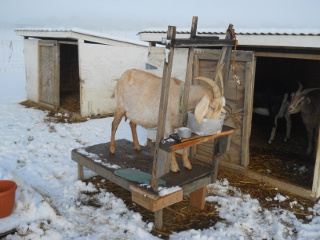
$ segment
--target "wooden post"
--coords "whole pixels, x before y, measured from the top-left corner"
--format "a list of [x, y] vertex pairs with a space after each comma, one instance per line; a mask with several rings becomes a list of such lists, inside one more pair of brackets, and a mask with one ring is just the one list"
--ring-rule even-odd
[[[229, 77], [230, 68], [231, 60], [230, 62], [232, 51], [232, 46], [224, 46], [221, 51], [219, 60], [216, 67], [215, 75], [214, 79], [216, 83], [218, 79], [218, 76], [217, 71], [219, 66], [223, 63], [225, 64], [223, 68], [223, 81], [224, 86], [227, 86], [227, 84]], [[231, 32], [232, 30], [233, 32], [233, 25], [231, 24], [229, 24], [226, 34], [226, 35], [225, 39], [229, 40], [233, 38]], [[223, 94], [224, 96], [224, 93]]]
[[78, 163], [78, 180], [79, 180], [83, 181], [84, 179], [84, 171], [83, 166]]
[[[156, 138], [154, 156], [152, 173], [152, 177], [151, 186], [156, 193], [158, 190], [157, 176], [163, 175], [164, 173], [157, 172], [158, 164], [162, 164], [167, 165], [164, 160], [170, 158], [165, 157], [165, 159], [160, 158], [159, 151], [163, 151], [159, 147], [160, 141], [164, 139], [167, 108], [168, 103], [169, 91], [171, 76], [173, 58], [174, 50], [174, 45], [172, 41], [175, 39], [176, 33], [176, 27], [172, 26], [169, 26], [168, 29], [166, 44], [164, 64], [163, 75], [161, 94], [159, 109], [158, 121], [157, 130], [157, 134]], [[164, 166], [160, 169], [166, 169]], [[167, 154], [169, 153], [164, 153]]]
[[[184, 88], [183, 95], [181, 119], [182, 124], [180, 125], [185, 126], [187, 125], [187, 108], [189, 95], [189, 91], [192, 80], [193, 72], [193, 55], [194, 47], [190, 47], [188, 51], [188, 56], [187, 71], [186, 75]], [[194, 16], [192, 22], [190, 37], [190, 39], [192, 39], [196, 38], [197, 30], [198, 17], [196, 16]]]
[[190, 197], [189, 204], [190, 205], [200, 210], [204, 210], [205, 206], [205, 205], [206, 187], [203, 187], [199, 189], [190, 193]]
[[212, 178], [211, 179], [211, 183], [215, 183], [216, 182], [218, 173], [219, 159], [221, 153], [220, 148], [220, 139], [215, 139], [213, 148], [213, 155], [212, 164], [214, 169], [213, 170]]
[[318, 140], [316, 146], [315, 144], [316, 157], [315, 161], [314, 174], [312, 188], [312, 197], [317, 198], [320, 196], [319, 188], [320, 184], [320, 180], [319, 176], [320, 170], [320, 150], [319, 146], [320, 142], [320, 135], [318, 132]]
[[161, 229], [163, 226], [163, 209], [156, 211], [155, 214], [155, 228], [157, 229]]

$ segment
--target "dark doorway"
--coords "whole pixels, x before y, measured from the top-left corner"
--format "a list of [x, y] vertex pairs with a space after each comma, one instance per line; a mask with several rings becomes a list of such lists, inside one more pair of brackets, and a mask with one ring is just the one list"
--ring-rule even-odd
[[[261, 173], [289, 182], [309, 188], [311, 188], [312, 184], [314, 168], [314, 160], [313, 156], [306, 156], [305, 153], [307, 146], [307, 135], [305, 127], [302, 121], [300, 113], [290, 115], [292, 123], [291, 136], [289, 142], [284, 142], [286, 134], [286, 122], [284, 118], [278, 119], [278, 126], [274, 141], [270, 145], [268, 142], [271, 133], [272, 123], [268, 117], [253, 113], [252, 120], [252, 125], [250, 141], [250, 161], [249, 168]], [[289, 95], [289, 102], [291, 93], [297, 90], [299, 81], [305, 88], [320, 87], [320, 72], [315, 69], [320, 69], [320, 61], [314, 60], [283, 58], [257, 57], [254, 95], [268, 88], [272, 92], [286, 91]]]
[[74, 44], [60, 44], [60, 107], [66, 110], [73, 112], [80, 113], [80, 84], [79, 71], [78, 46]]

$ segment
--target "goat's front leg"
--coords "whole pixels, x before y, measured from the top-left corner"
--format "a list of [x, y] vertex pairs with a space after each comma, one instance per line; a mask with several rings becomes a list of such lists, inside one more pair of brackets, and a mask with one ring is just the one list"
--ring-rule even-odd
[[285, 115], [286, 123], [286, 127], [287, 129], [286, 134], [286, 138], [283, 140], [286, 142], [290, 139], [291, 127], [292, 126], [290, 116], [291, 115], [287, 114]]
[[133, 141], [135, 148], [135, 150], [140, 151], [141, 151], [141, 147], [138, 140], [136, 128], [137, 125], [134, 122], [130, 121], [130, 125], [132, 134]]
[[171, 157], [170, 170], [173, 172], [179, 172], [180, 170], [176, 160], [176, 153], [174, 152], [171, 153]]
[[310, 155], [312, 151], [313, 147], [312, 144], [313, 146], [313, 133], [314, 129], [309, 127], [307, 127], [307, 132], [308, 142], [308, 146], [306, 151], [306, 155]]
[[118, 126], [121, 121], [121, 120], [124, 115], [124, 111], [116, 107], [114, 115], [114, 119], [112, 123], [112, 127], [110, 143], [110, 148], [109, 146], [110, 151], [112, 154], [115, 153], [115, 134], [117, 130]]
[[183, 148], [183, 158], [182, 156], [183, 165], [184, 167], [190, 170], [192, 169], [192, 167], [188, 157], [188, 147], [184, 147], [186, 148]]

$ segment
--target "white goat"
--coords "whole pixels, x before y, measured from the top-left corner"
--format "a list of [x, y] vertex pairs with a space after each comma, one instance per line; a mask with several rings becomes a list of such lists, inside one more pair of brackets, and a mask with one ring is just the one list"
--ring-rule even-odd
[[308, 142], [308, 146], [306, 152], [307, 155], [310, 155], [313, 149], [313, 141], [317, 142], [315, 138], [318, 132], [320, 116], [320, 94], [311, 95], [310, 92], [315, 90], [319, 90], [320, 88], [312, 88], [306, 89], [302, 91], [303, 87], [299, 81], [298, 90], [294, 93], [292, 93], [290, 104], [288, 108], [289, 114], [294, 114], [300, 112], [307, 131]]
[[[162, 78], [150, 73], [139, 70], [134, 69], [125, 71], [117, 83], [115, 89], [115, 97], [116, 105], [114, 115], [114, 119], [112, 123], [112, 129], [110, 145], [110, 152], [115, 153], [115, 134], [119, 124], [123, 116], [130, 120], [130, 124], [132, 132], [133, 142], [136, 150], [141, 152], [141, 147], [138, 140], [136, 130], [136, 124], [146, 128], [153, 128], [157, 126], [158, 122], [158, 115], [162, 83]], [[218, 85], [211, 79], [200, 77], [197, 79], [207, 82], [211, 88], [199, 85], [191, 85], [190, 88], [188, 103], [188, 110], [195, 109], [195, 115], [198, 122], [201, 123], [203, 118], [220, 119], [220, 114], [222, 110], [223, 103], [220, 91]], [[165, 123], [165, 139], [174, 132], [174, 128], [180, 127], [181, 114], [179, 110], [184, 87], [184, 83], [176, 78], [172, 78], [170, 84], [169, 97], [168, 102], [167, 115]], [[188, 169], [192, 169], [188, 156], [187, 147], [183, 151], [183, 166]], [[174, 172], [180, 171], [176, 159], [174, 151], [172, 154], [170, 170]], [[221, 70], [223, 66], [222, 64], [218, 70], [219, 77], [222, 83], [222, 75]]]

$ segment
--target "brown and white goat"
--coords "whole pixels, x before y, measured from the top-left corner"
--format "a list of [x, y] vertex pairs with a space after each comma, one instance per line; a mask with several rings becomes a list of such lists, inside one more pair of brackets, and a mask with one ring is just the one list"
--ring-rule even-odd
[[[147, 72], [135, 69], [125, 71], [115, 86], [115, 100], [116, 104], [112, 126], [110, 146], [110, 152], [115, 153], [115, 134], [122, 117], [129, 119], [131, 128], [134, 146], [137, 151], [141, 151], [141, 147], [138, 140], [136, 130], [136, 124], [146, 128], [153, 128], [157, 126], [158, 122], [158, 116], [162, 83], [162, 78]], [[200, 77], [197, 79], [207, 82], [211, 88], [200, 85], [190, 85], [188, 104], [187, 110], [195, 109], [195, 115], [198, 122], [201, 123], [203, 118], [220, 119], [220, 115], [223, 105], [221, 94], [218, 86], [213, 80], [206, 78]], [[166, 121], [165, 122], [165, 139], [174, 132], [174, 128], [180, 127], [181, 115], [179, 109], [181, 101], [181, 96], [183, 95], [184, 83], [176, 78], [171, 78]], [[183, 151], [183, 166], [188, 169], [192, 169], [188, 156], [187, 147]], [[176, 161], [175, 153], [173, 151], [171, 159], [171, 171], [176, 172], [180, 170]], [[222, 76], [221, 72], [223, 65], [219, 67], [218, 72], [221, 81]]]
[[301, 112], [302, 119], [306, 128], [307, 132], [308, 146], [306, 152], [307, 155], [310, 155], [313, 149], [313, 141], [317, 143], [316, 139], [319, 128], [320, 112], [320, 93], [314, 94], [310, 94], [312, 91], [319, 90], [320, 88], [311, 88], [302, 90], [303, 86], [299, 82], [299, 86], [297, 91], [291, 95], [291, 99], [290, 104], [288, 108], [288, 113], [293, 114]]

